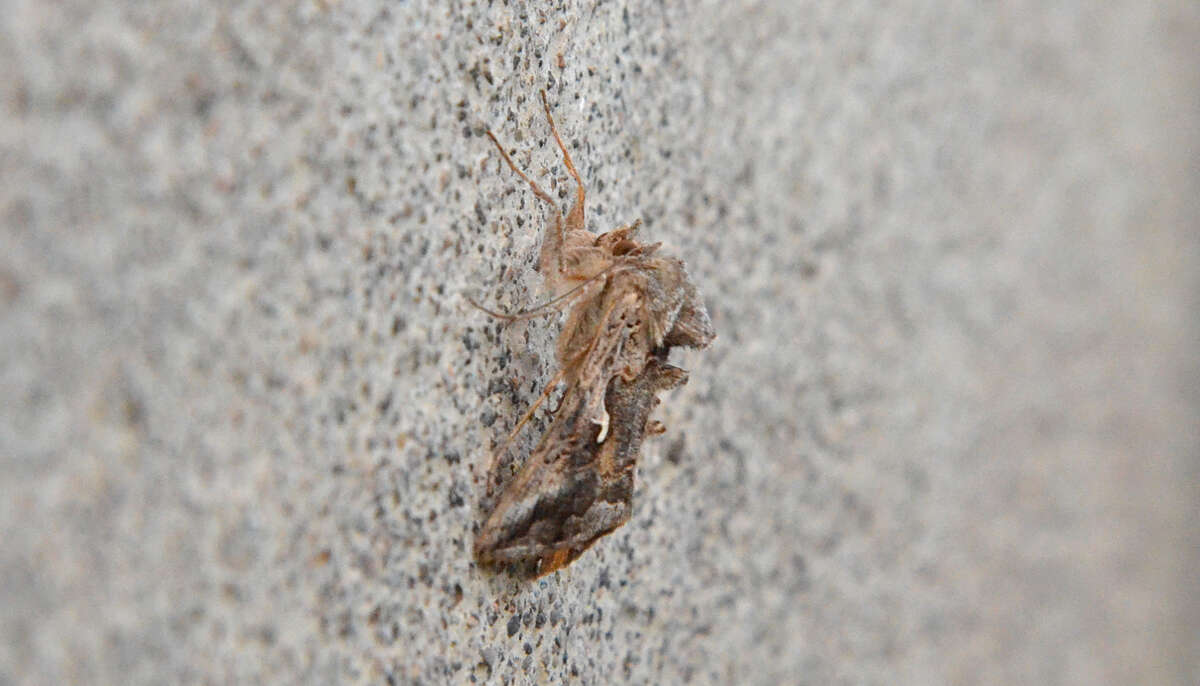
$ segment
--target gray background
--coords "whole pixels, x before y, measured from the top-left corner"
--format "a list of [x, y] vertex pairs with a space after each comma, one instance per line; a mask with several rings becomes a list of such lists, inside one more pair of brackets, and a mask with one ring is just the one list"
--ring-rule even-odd
[[[1200, 6], [1193, 2], [504, 2], [116, 2], [13, 0], [0, 3], [0, 173], [0, 528], [0, 683], [560, 683], [960, 683], [1193, 684], [1200, 681], [1200, 431], [1200, 59]], [[600, 231], [642, 216], [646, 233], [688, 261], [721, 336], [710, 350], [675, 354], [692, 378], [658, 410], [669, 431], [644, 447], [634, 520], [564, 571], [530, 584], [478, 570], [469, 556], [491, 453], [552, 374], [556, 318], [502, 326], [465, 303], [468, 295], [513, 310], [545, 299], [533, 265], [545, 212], [499, 161], [482, 131], [492, 126], [530, 172], [562, 196], [568, 189], [535, 96], [544, 87], [590, 187], [590, 225]], [[516, 445], [527, 452], [546, 423], [543, 411]]]

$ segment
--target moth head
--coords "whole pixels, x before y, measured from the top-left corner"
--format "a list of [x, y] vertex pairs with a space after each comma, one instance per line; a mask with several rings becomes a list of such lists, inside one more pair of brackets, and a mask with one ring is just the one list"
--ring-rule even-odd
[[659, 244], [649, 246], [641, 244], [633, 237], [642, 224], [639, 218], [630, 225], [613, 230], [600, 235], [595, 240], [595, 245], [603, 249], [613, 256], [621, 256], [635, 254], [647, 254], [655, 249]]

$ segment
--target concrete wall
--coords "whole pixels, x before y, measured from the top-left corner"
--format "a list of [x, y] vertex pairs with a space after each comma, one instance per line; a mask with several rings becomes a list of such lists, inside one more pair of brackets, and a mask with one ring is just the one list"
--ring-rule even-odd
[[[1200, 494], [1200, 61], [1200, 10], [1194, 2], [518, 2], [88, 2], [0, 2], [0, 222], [0, 683], [413, 683], [976, 684], [1193, 684], [1200, 681]], [[557, 318], [503, 325], [467, 305], [466, 296], [515, 310], [545, 299], [534, 265], [544, 211], [499, 161], [482, 131], [492, 126], [531, 173], [562, 195], [568, 190], [535, 96], [544, 87], [590, 187], [590, 225], [599, 231], [643, 217], [645, 233], [687, 260], [721, 336], [709, 351], [675, 355], [692, 380], [659, 408], [668, 433], [644, 446], [634, 519], [564, 571], [531, 583], [477, 569], [470, 554], [491, 453], [552, 375]], [[528, 452], [546, 421], [541, 412], [516, 445]]]

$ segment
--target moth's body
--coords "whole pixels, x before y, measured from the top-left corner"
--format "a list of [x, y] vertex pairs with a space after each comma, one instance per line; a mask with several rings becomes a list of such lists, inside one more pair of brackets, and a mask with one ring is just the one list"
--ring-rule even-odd
[[[556, 213], [544, 232], [538, 264], [550, 292], [570, 303], [569, 313], [558, 340], [556, 352], [566, 390], [551, 426], [532, 455], [502, 495], [476, 541], [476, 554], [481, 562], [509, 562], [539, 560], [541, 574], [571, 562], [596, 539], [623, 523], [629, 517], [634, 466], [656, 392], [682, 384], [687, 375], [664, 362], [671, 346], [706, 347], [715, 336], [709, 318], [681, 260], [656, 254], [661, 244], [641, 244], [634, 237], [641, 221], [599, 235], [585, 229], [585, 189], [556, 128], [543, 92], [542, 97], [550, 127], [576, 185], [576, 199], [567, 215]], [[507, 164], [528, 183], [538, 198], [554, 207], [554, 200], [517, 168], [491, 131], [487, 131]]]

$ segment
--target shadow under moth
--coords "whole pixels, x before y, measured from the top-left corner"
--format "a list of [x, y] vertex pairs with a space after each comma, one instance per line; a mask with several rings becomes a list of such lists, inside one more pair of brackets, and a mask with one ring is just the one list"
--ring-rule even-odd
[[517, 320], [570, 308], [555, 348], [559, 370], [535, 404], [514, 427], [514, 437], [544, 399], [561, 383], [566, 388], [542, 440], [501, 493], [475, 540], [475, 557], [483, 565], [516, 564], [541, 577], [574, 561], [598, 539], [625, 523], [630, 518], [637, 458], [646, 433], [663, 433], [663, 426], [649, 418], [659, 392], [685, 384], [687, 373], [667, 363], [670, 347], [708, 347], [715, 335], [709, 316], [680, 259], [659, 254], [661, 243], [643, 244], [634, 238], [641, 221], [597, 235], [585, 228], [585, 187], [557, 130], [544, 91], [540, 94], [549, 126], [576, 187], [574, 203], [566, 216], [560, 213], [553, 198], [520, 170], [491, 131], [486, 132], [509, 167], [530, 186], [535, 196], [554, 210], [544, 232], [537, 266], [553, 296], [545, 306], [512, 316], [477, 307], [502, 319]]

